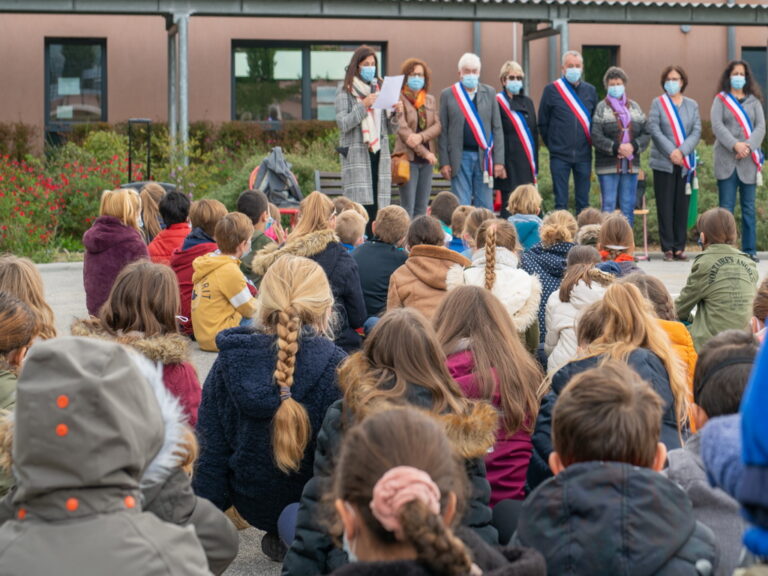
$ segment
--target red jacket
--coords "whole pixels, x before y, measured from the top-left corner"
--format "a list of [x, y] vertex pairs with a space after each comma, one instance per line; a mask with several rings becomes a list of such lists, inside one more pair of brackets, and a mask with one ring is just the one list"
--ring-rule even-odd
[[181, 247], [185, 238], [189, 235], [190, 231], [189, 223], [174, 224], [160, 232], [148, 246], [148, 251], [152, 262], [160, 264], [170, 265], [170, 260], [173, 252]]
[[176, 274], [178, 281], [180, 291], [181, 305], [181, 316], [187, 319], [186, 321], [179, 320], [180, 331], [187, 336], [192, 336], [193, 332], [191, 317], [191, 302], [193, 287], [192, 277], [194, 271], [192, 265], [195, 259], [217, 250], [216, 242], [197, 244], [185, 250], [178, 249], [174, 251], [170, 259], [170, 265]]

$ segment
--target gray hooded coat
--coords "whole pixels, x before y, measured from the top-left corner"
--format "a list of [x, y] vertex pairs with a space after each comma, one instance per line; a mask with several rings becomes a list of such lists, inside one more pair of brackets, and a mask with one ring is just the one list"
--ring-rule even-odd
[[61, 576], [124, 576], [209, 575], [205, 554], [192, 526], [182, 527], [161, 521], [156, 515], [143, 511], [139, 480], [152, 460], [173, 447], [164, 441], [164, 414], [157, 398], [175, 402], [171, 395], [159, 396], [148, 386], [137, 385], [146, 379], [135, 362], [141, 362], [117, 344], [81, 338], [63, 338], [37, 344], [28, 356], [17, 390], [16, 423], [13, 453], [13, 472], [18, 484], [12, 501], [16, 518], [0, 526], [0, 575], [35, 576], [54, 574]]

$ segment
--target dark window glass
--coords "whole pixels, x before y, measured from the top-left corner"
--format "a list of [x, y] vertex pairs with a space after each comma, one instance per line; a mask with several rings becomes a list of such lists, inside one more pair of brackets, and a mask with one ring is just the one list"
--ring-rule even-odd
[[755, 81], [759, 84], [764, 98], [763, 102], [764, 106], [768, 106], [768, 49], [764, 47], [744, 47], [742, 50], [742, 59], [748, 63], [751, 69]]
[[583, 46], [582, 53], [584, 61], [584, 76], [586, 81], [595, 86], [599, 98], [602, 99], [606, 97], [606, 90], [603, 84], [603, 77], [608, 68], [612, 66], [616, 66], [618, 62], [618, 46]]
[[46, 49], [47, 65], [46, 87], [47, 93], [46, 124], [97, 121], [106, 121], [105, 90], [106, 83], [104, 78], [105, 42], [84, 40], [48, 40]]

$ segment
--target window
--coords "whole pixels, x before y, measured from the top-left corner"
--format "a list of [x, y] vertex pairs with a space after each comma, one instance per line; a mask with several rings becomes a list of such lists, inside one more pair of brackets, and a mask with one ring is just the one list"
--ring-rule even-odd
[[[307, 119], [331, 120], [335, 118], [334, 100], [337, 87], [344, 77], [346, 68], [354, 51], [361, 43], [339, 45], [318, 43], [233, 41], [233, 91], [232, 116], [233, 120], [272, 122]], [[384, 74], [383, 44], [370, 44], [376, 51], [381, 69], [379, 73]]]
[[45, 124], [47, 133], [66, 131], [70, 123], [83, 122], [107, 121], [106, 91], [106, 39], [53, 39], [47, 38], [45, 42]]
[[618, 64], [618, 46], [588, 46], [584, 45], [582, 51], [584, 62], [584, 75], [586, 81], [595, 86], [600, 100], [606, 97], [606, 90], [603, 85], [603, 77], [608, 68]]
[[[754, 79], [759, 85], [764, 96], [768, 93], [768, 49], [765, 47], [742, 47], [742, 59], [749, 63]], [[768, 105], [768, 99], [764, 99], [764, 105]]]

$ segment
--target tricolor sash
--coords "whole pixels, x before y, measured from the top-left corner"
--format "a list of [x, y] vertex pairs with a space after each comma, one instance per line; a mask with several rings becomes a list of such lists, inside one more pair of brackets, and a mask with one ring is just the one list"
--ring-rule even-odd
[[522, 114], [516, 111], [512, 110], [507, 99], [503, 93], [498, 93], [496, 97], [502, 109], [510, 120], [522, 145], [529, 163], [533, 179], [533, 183], [537, 185], [537, 168], [535, 160], [533, 137], [526, 121]]
[[574, 89], [567, 80], [560, 78], [553, 83], [555, 87], [563, 99], [574, 114], [581, 125], [584, 131], [587, 140], [590, 145], [592, 144], [591, 135], [591, 119], [586, 107], [578, 96]]
[[476, 107], [461, 83], [457, 82], [452, 87], [453, 94], [465, 119], [473, 134], [479, 148], [483, 151], [484, 157], [483, 165], [484, 169], [484, 182], [493, 188], [493, 162], [492, 158], [493, 142], [493, 134], [491, 131], [489, 139], [486, 139], [483, 125]]
[[[686, 138], [686, 133], [677, 108], [669, 95], [665, 93], [659, 97], [660, 103], [665, 114], [671, 126], [672, 132], [676, 147], [679, 149], [682, 145]], [[687, 171], [686, 194], [691, 196], [692, 190], [692, 183], [696, 176], [697, 158], [695, 150], [688, 155], [683, 157], [683, 164]], [[695, 189], [699, 186], [693, 186]]]
[[[741, 104], [731, 93], [721, 92], [717, 96], [723, 103], [734, 115], [737, 121], [740, 125], [744, 134], [745, 140], [750, 139], [752, 132], [752, 124]], [[762, 181], [762, 167], [764, 160], [762, 149], [758, 148], [751, 152], [752, 159], [757, 168], [758, 176], [758, 182]]]

